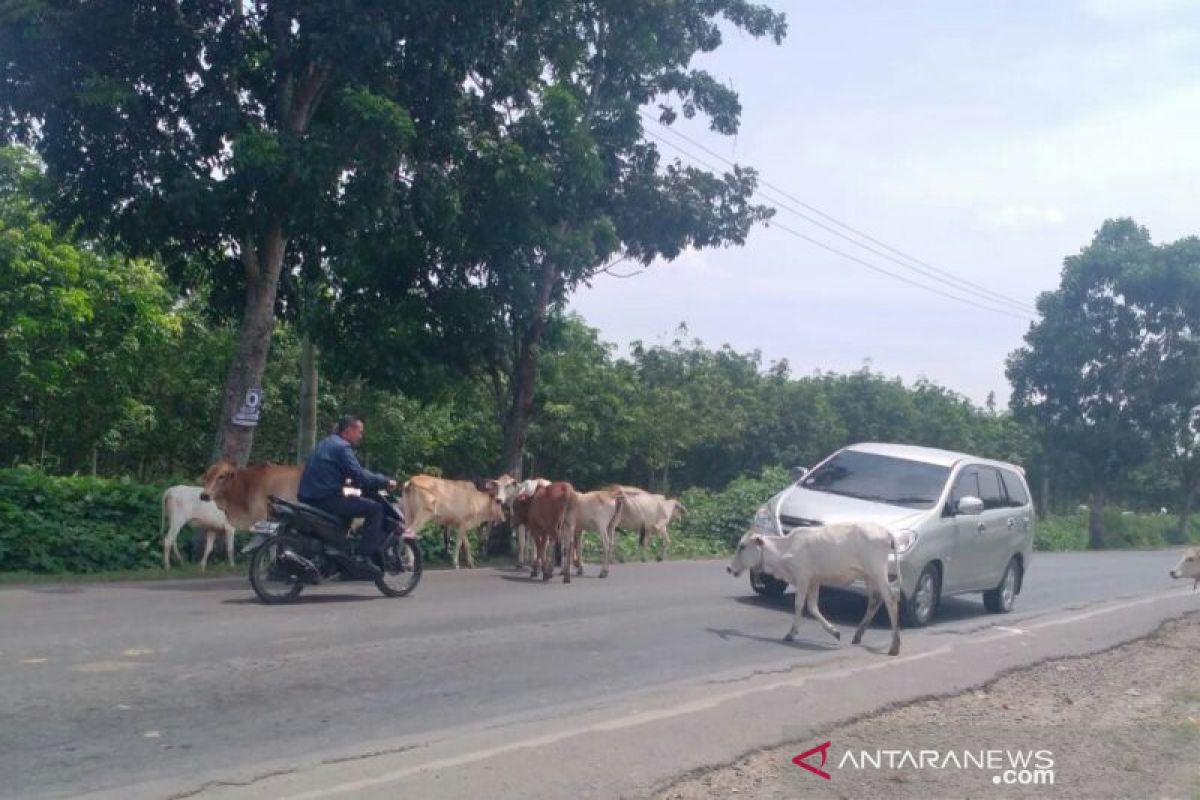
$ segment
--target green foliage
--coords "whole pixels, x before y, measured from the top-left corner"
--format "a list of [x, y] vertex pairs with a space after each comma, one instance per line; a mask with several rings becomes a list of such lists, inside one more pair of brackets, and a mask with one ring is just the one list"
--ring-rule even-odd
[[717, 542], [726, 552], [741, 538], [758, 508], [790, 483], [787, 471], [777, 467], [769, 467], [756, 476], [738, 477], [718, 492], [699, 488], [689, 489], [682, 494], [681, 499], [687, 509], [687, 515], [678, 526], [685, 536]]
[[[1200, 543], [1200, 522], [1193, 518], [1189, 523], [1186, 542], [1179, 542], [1178, 520], [1174, 515], [1133, 513], [1110, 506], [1103, 511], [1104, 531], [1103, 547], [1111, 549], [1149, 548], [1169, 547], [1182, 543]], [[1037, 522], [1034, 549], [1048, 551], [1065, 551], [1088, 549], [1088, 513], [1084, 511], [1066, 515], [1053, 515]]]
[[160, 533], [161, 497], [165, 487], [138, 484], [127, 479], [53, 478], [29, 469], [0, 469], [0, 571], [26, 571], [40, 573], [82, 573], [150, 567], [161, 563]]

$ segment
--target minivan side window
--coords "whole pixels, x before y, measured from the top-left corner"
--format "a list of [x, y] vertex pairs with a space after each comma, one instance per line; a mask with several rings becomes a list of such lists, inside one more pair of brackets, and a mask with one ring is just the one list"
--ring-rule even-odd
[[949, 496], [948, 506], [946, 514], [954, 515], [959, 500], [964, 497], [969, 496], [979, 497], [978, 469], [974, 467], [970, 467], [963, 470], [956, 479]]
[[980, 497], [983, 501], [985, 510], [991, 510], [1007, 506], [1007, 500], [1002, 487], [998, 470], [991, 468], [980, 468], [978, 472], [980, 489]]
[[1001, 470], [1002, 480], [1008, 496], [1008, 505], [1012, 507], [1022, 507], [1026, 505], [1030, 502], [1030, 498], [1024, 487], [1023, 482], [1018, 475], [1009, 470]]

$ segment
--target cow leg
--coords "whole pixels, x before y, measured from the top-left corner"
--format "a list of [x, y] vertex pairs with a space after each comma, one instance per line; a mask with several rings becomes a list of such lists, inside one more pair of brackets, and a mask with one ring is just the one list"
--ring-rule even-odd
[[538, 546], [542, 572], [541, 577], [544, 582], [550, 580], [554, 571], [554, 550], [550, 537], [539, 537]]
[[571, 583], [571, 569], [573, 561], [574, 541], [574, 533], [569, 530], [559, 533], [559, 541], [562, 552], [562, 574], [564, 583]]
[[826, 632], [827, 632], [840, 642], [840, 631], [831, 624], [822, 614], [819, 609], [819, 596], [820, 584], [813, 583], [809, 589], [806, 598], [806, 606], [811, 614], [822, 626]]
[[860, 644], [864, 632], [870, 621], [874, 616], [878, 609], [882, 601], [882, 597], [878, 590], [873, 588], [870, 594], [869, 600], [866, 612], [860, 623], [856, 629], [855, 634], [852, 640], [852, 644]]
[[225, 528], [225, 545], [228, 563], [231, 567], [235, 565], [234, 547], [235, 543], [235, 528], [228, 524]]
[[516, 525], [516, 568], [519, 569], [525, 566], [526, 532], [524, 525]]
[[204, 529], [205, 537], [205, 543], [203, 552], [200, 563], [200, 572], [205, 573], [207, 561], [211, 553], [216, 535], [216, 531], [210, 528]]
[[795, 584], [796, 593], [795, 596], [795, 610], [793, 624], [784, 638], [784, 641], [790, 642], [796, 639], [803, 616], [804, 608], [807, 601], [809, 587], [807, 579]]
[[645, 526], [644, 526], [639, 529], [639, 546], [640, 560], [644, 563], [646, 560], [646, 554], [647, 530]]
[[165, 570], [169, 570], [171, 566], [170, 559], [170, 555], [172, 550], [182, 564], [183, 560], [177, 546], [177, 536], [182, 527], [182, 523], [178, 524], [173, 520], [163, 539], [163, 561]]
[[658, 561], [662, 561], [666, 560], [669, 552], [670, 540], [669, 530], [665, 527], [661, 530], [662, 546], [662, 553], [657, 559]]
[[583, 531], [579, 530], [574, 534], [573, 551], [574, 556], [573, 559], [577, 576], [583, 576], [584, 573], [582, 559], [582, 549]]
[[898, 596], [898, 588], [894, 589], [888, 581], [885, 569], [882, 583], [877, 586], [876, 591], [882, 593], [887, 609], [892, 632], [892, 642], [888, 654], [893, 656], [898, 655], [900, 650], [900, 639], [898, 631], [899, 624]]

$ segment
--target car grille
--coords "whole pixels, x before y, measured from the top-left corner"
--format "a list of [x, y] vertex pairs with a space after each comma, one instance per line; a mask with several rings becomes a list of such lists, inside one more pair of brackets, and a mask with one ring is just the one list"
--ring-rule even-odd
[[779, 519], [781, 528], [785, 534], [798, 527], [816, 527], [822, 525], [822, 521], [798, 517], [794, 517], [786, 515], [780, 515]]

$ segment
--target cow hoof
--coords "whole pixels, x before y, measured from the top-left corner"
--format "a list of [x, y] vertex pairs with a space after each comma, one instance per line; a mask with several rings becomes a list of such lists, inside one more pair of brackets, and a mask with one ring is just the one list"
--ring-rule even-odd
[[836, 640], [840, 642], [841, 640], [841, 635], [840, 631], [834, 631], [832, 635], [833, 635]]
[[602, 579], [607, 577], [608, 576], [608, 572], [607, 570], [603, 570], [599, 573], [598, 577]]
[[852, 640], [852, 645], [858, 645], [861, 643], [862, 635], [857, 633]]
[[575, 571], [576, 576], [582, 577], [584, 575], [584, 571], [582, 567], [576, 569], [576, 573]]
[[664, 556], [658, 555], [660, 556], [656, 556], [655, 560], [658, 562], [662, 562], [664, 560], [663, 557]]
[[542, 576], [542, 581], [545, 582], [549, 581], [552, 577], [550, 573], [544, 573]]
[[895, 656], [899, 655], [899, 645], [891, 647], [888, 652], [889, 656]]
[[563, 577], [563, 581], [561, 581], [565, 584], [569, 584], [571, 583], [571, 579], [570, 575], [567, 575]]
[[783, 637], [783, 641], [788, 642], [793, 642], [795, 639], [795, 633], [789, 632]]

